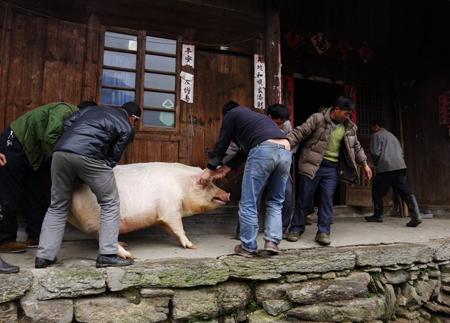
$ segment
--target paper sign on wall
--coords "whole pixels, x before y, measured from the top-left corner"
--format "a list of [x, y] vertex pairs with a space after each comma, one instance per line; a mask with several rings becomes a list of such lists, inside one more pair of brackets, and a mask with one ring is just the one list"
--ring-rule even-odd
[[193, 69], [194, 67], [195, 51], [195, 46], [193, 45], [187, 45], [183, 44], [182, 47], [182, 66], [191, 66]]
[[261, 109], [265, 109], [265, 89], [266, 85], [265, 68], [265, 64], [264, 59], [262, 55], [255, 54], [254, 57], [254, 104], [255, 108]]
[[180, 86], [181, 91], [180, 95], [180, 99], [188, 103], [193, 103], [194, 87], [194, 75], [183, 71], [180, 74], [181, 84], [181, 88]]

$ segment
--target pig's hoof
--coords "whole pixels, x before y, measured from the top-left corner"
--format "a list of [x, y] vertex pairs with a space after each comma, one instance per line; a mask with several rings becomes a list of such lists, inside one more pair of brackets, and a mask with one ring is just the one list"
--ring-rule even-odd
[[194, 245], [188, 240], [184, 241], [181, 242], [181, 243], [184, 248], [193, 248]]
[[119, 244], [117, 255], [122, 258], [127, 259], [134, 259], [134, 257], [130, 252], [126, 250], [121, 246]]

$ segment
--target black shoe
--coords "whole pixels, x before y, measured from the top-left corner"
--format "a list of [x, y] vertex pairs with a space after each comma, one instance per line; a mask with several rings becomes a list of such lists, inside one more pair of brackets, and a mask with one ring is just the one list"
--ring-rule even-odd
[[381, 217], [377, 217], [379, 216], [371, 215], [373, 216], [369, 216], [365, 217], [365, 220], [368, 222], [376, 222], [380, 223], [383, 222], [383, 218]]
[[8, 274], [13, 273], [18, 273], [20, 270], [18, 266], [14, 266], [10, 264], [5, 261], [0, 257], [0, 273]]
[[406, 225], [408, 227], [416, 227], [423, 222], [419, 219], [416, 219], [414, 218], [410, 220]]
[[114, 255], [98, 255], [96, 261], [96, 266], [97, 268], [110, 267], [115, 267], [128, 266], [133, 264], [134, 262], [133, 260], [125, 259], [118, 257], [120, 256]]
[[56, 263], [56, 257], [54, 260], [50, 260], [42, 258], [36, 257], [35, 260], [35, 268], [45, 268], [50, 266]]

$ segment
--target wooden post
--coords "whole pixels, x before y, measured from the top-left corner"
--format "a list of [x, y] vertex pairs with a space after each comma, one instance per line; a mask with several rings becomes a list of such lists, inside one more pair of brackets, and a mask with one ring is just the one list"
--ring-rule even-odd
[[266, 65], [266, 106], [276, 103], [281, 103], [281, 52], [280, 45], [280, 16], [279, 12], [280, 10], [278, 4], [271, 0], [266, 0], [265, 17], [266, 21], [265, 38], [265, 54], [264, 54]]

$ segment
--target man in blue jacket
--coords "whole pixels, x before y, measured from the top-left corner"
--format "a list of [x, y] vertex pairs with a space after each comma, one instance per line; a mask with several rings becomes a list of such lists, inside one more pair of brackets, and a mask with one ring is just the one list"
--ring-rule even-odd
[[127, 146], [134, 139], [134, 127], [142, 114], [139, 106], [133, 102], [127, 102], [120, 108], [103, 106], [93, 107], [88, 107], [72, 115], [64, 124], [65, 132], [57, 143], [53, 155], [51, 173], [52, 177], [51, 204], [45, 216], [41, 232], [38, 250], [35, 262], [35, 268], [43, 268], [55, 263], [57, 254], [61, 245], [75, 181], [78, 178], [89, 186], [96, 196], [101, 209], [101, 221], [99, 233], [99, 253], [96, 263], [96, 267], [117, 266], [126, 266], [132, 264], [131, 260], [123, 259], [117, 256], [120, 205], [118, 192], [112, 168], [118, 163]]

